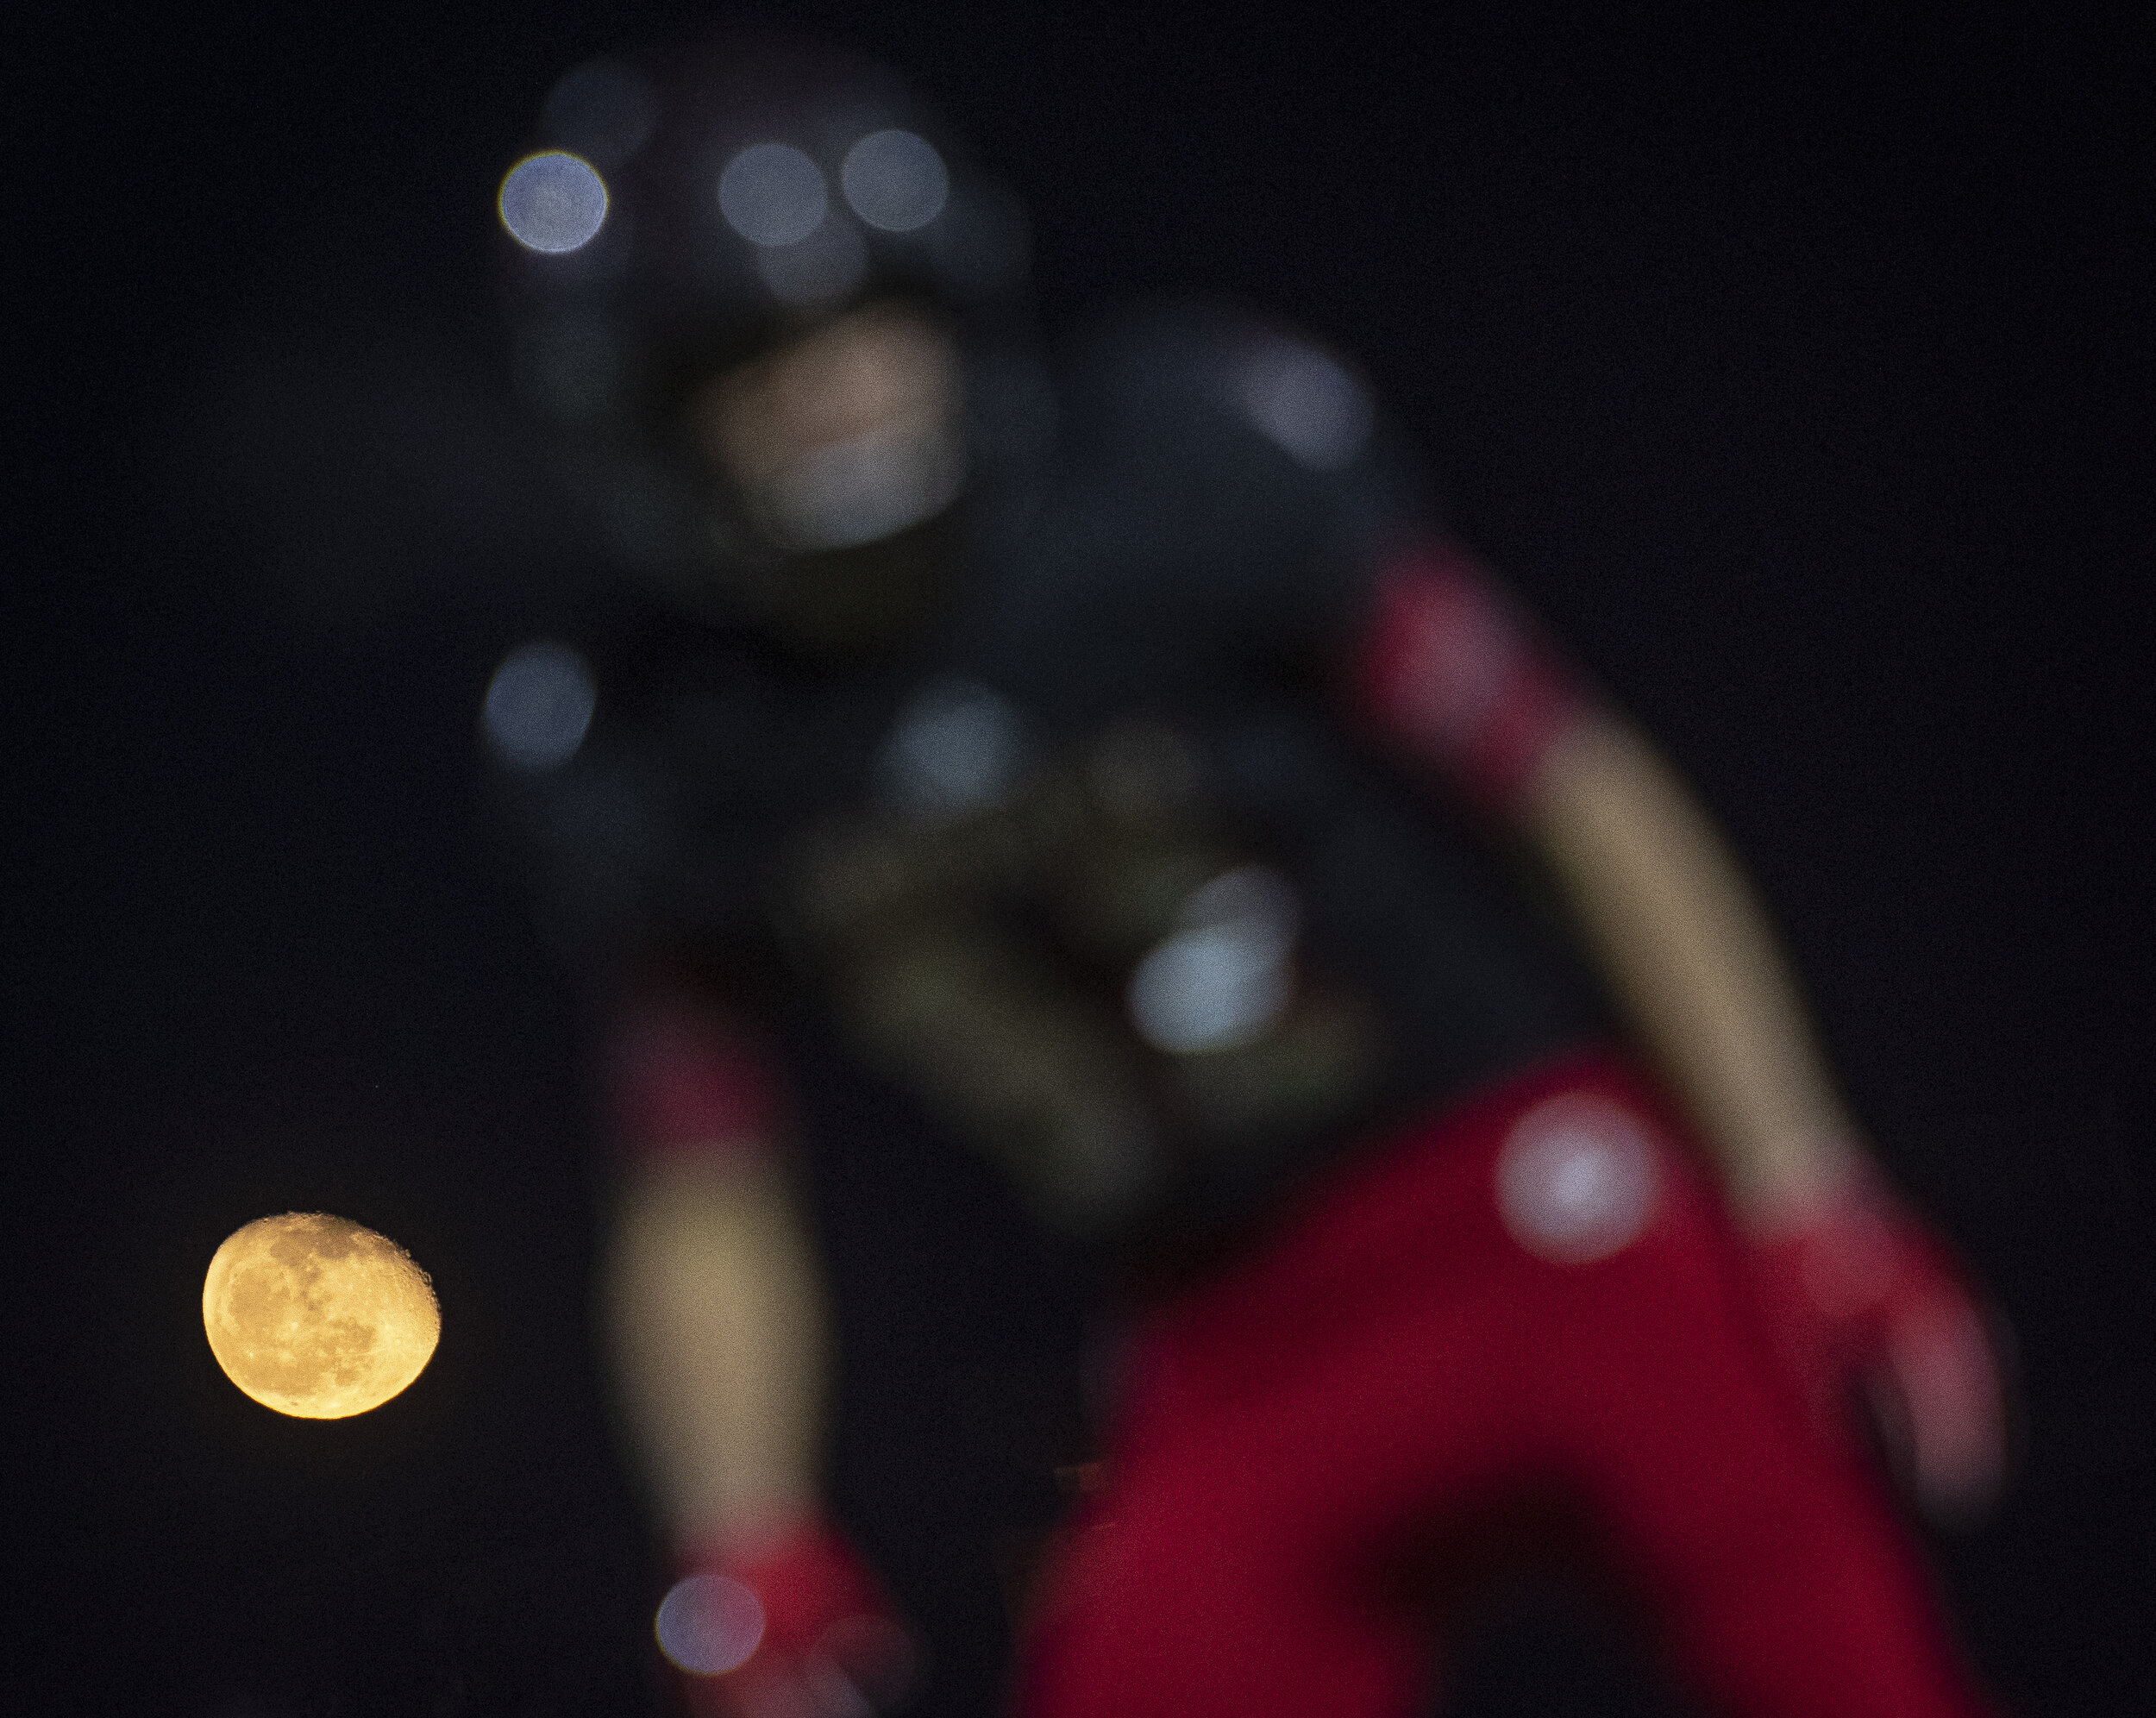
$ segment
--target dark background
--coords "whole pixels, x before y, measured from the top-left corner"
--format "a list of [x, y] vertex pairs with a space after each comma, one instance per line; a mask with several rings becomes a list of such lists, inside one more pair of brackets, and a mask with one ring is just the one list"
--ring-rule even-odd
[[[566, 553], [502, 429], [489, 270], [491, 195], [555, 75], [649, 19], [592, 5], [75, 13], [10, 50], [10, 649], [13, 1215], [21, 1269], [7, 1520], [29, 1576], [14, 1709], [279, 1715], [657, 1711], [648, 1621], [660, 1574], [612, 1452], [587, 1314], [598, 1182], [575, 1059], [580, 999], [538, 946], [479, 808], [473, 718], [488, 674]], [[2031, 9], [1885, 26], [1856, 8], [1798, 23], [1583, 24], [1567, 14], [1062, 9], [829, 3], [780, 14], [886, 53], [935, 93], [1030, 201], [1045, 319], [1143, 291], [1224, 292], [1306, 324], [1360, 360], [1446, 475], [1457, 523], [1664, 742], [1725, 819], [1788, 933], [1852, 1096], [1896, 1175], [1940, 1219], [1996, 1293], [2019, 1337], [2026, 1426], [2017, 1483], [1989, 1525], [1938, 1550], [1974, 1656], [2023, 1712], [2120, 1713], [2151, 1686], [2152, 1387], [2151, 937], [2149, 262], [2151, 27]], [[915, 1141], [819, 1170], [819, 1219], [843, 1245], [839, 1501], [938, 1639], [925, 1711], [985, 1711], [998, 1647], [995, 1560], [1040, 1502], [1081, 1330], [1066, 1262], [1014, 1225], [974, 1169]], [[394, 1235], [436, 1276], [447, 1319], [439, 1357], [404, 1397], [346, 1424], [279, 1420], [222, 1381], [200, 1335], [199, 1279], [216, 1243], [246, 1220], [290, 1207], [331, 1209]], [[1651, 1710], [1622, 1652], [1530, 1602], [1471, 1655], [1461, 1700], [1476, 1715]]]

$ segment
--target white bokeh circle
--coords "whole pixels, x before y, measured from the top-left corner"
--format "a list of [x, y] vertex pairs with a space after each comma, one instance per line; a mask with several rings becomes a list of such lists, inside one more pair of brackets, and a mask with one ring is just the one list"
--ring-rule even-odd
[[674, 1583], [660, 1603], [655, 1619], [655, 1633], [664, 1656], [683, 1671], [700, 1676], [723, 1675], [746, 1662], [761, 1643], [766, 1626], [765, 1609], [755, 1593], [745, 1584], [725, 1575], [707, 1572], [689, 1575]]
[[808, 154], [793, 145], [774, 141], [751, 146], [733, 156], [719, 175], [718, 195], [722, 214], [728, 223], [739, 235], [761, 247], [791, 246], [807, 237], [822, 223], [828, 207], [828, 190], [823, 172]]
[[1553, 1263], [1576, 1266], [1609, 1257], [1632, 1244], [1647, 1226], [1658, 1207], [1661, 1176], [1656, 1152], [1639, 1122], [1614, 1101], [1583, 1094], [1565, 1094], [1547, 1100], [1532, 1109], [1515, 1124], [1497, 1156], [1495, 1188], [1500, 1213], [1507, 1232], [1526, 1251]]
[[839, 179], [848, 204], [870, 226], [889, 232], [911, 232], [926, 225], [942, 212], [950, 195], [949, 174], [940, 154], [926, 140], [904, 129], [887, 129], [865, 135], [852, 146], [842, 162]]
[[594, 680], [582, 656], [567, 644], [540, 639], [520, 646], [504, 659], [490, 681], [482, 705], [482, 726], [489, 747], [502, 762], [532, 774], [553, 769], [567, 762], [581, 746], [595, 711], [597, 691]]
[[1312, 348], [1285, 340], [1269, 342], [1243, 355], [1235, 382], [1244, 409], [1258, 430], [1301, 464], [1318, 471], [1338, 471], [1353, 463], [1369, 442], [1374, 422], [1374, 404], [1366, 388], [1337, 361]]
[[557, 149], [529, 155], [508, 170], [498, 194], [498, 211], [505, 229], [524, 248], [546, 254], [561, 254], [580, 249], [595, 237], [604, 224], [608, 208], [607, 188], [597, 170], [578, 155]]

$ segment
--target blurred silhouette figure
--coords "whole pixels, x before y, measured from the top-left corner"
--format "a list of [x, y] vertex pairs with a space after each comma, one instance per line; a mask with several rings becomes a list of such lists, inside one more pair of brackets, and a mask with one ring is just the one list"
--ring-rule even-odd
[[1158, 307], [1101, 321], [1051, 379], [1031, 338], [1019, 211], [918, 100], [881, 69], [829, 53], [726, 39], [573, 71], [547, 101], [544, 145], [508, 172], [500, 198], [513, 361], [525, 402], [560, 433], [560, 469], [655, 595], [592, 636], [520, 645], [489, 687], [482, 724], [555, 938], [608, 977], [605, 1089], [624, 1166], [609, 1282], [617, 1375], [683, 1570], [658, 1628], [701, 1708], [736, 1715], [844, 1713], [900, 1696], [911, 1647], [888, 1600], [818, 1502], [818, 1416], [827, 1361], [817, 1263], [788, 1192], [789, 1035], [805, 1019], [1003, 1169], [1041, 1220], [1095, 1244], [1124, 1288], [1131, 1333], [1101, 1466], [1037, 1582], [1017, 1696], [1029, 1714], [1407, 1713], [1427, 1696], [1461, 1593], [1514, 1557], [1559, 1558], [1617, 1596], [1693, 1690], [1733, 1713], [1896, 1716], [1979, 1711], [1856, 1429], [1861, 1397], [1918, 1498], [1942, 1510], [1980, 1502], [2001, 1467], [1999, 1386], [1984, 1321], [1951, 1261], [1887, 1188], [1834, 1092], [1772, 939], [1719, 838], [1646, 741], [1570, 668], [1438, 519], [1363, 379], [1320, 345], [1225, 308]]

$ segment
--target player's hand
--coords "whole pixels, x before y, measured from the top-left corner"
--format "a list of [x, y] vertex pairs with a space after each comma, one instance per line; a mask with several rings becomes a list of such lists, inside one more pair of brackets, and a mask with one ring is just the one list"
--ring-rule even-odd
[[834, 1529], [812, 1518], [749, 1555], [721, 1552], [694, 1558], [660, 1609], [661, 1645], [685, 1674], [692, 1709], [705, 1718], [864, 1718], [903, 1699], [912, 1680], [916, 1654], [877, 1578]]
[[1888, 1455], [1922, 1507], [1937, 1516], [1962, 1520], [1983, 1509], [1998, 1489], [2006, 1451], [2002, 1376], [1992, 1333], [1966, 1281], [1940, 1243], [1872, 1175], [1855, 1175], [1799, 1225], [1759, 1238], [1755, 1255], [1776, 1336], [1814, 1413], [1833, 1435], [1847, 1436], [1858, 1402], [1870, 1410]]

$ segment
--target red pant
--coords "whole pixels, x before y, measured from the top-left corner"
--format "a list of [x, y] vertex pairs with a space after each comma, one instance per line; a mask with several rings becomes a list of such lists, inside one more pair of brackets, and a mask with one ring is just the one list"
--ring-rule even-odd
[[1594, 1056], [1514, 1081], [1358, 1159], [1262, 1249], [1150, 1315], [1142, 1329], [1107, 1489], [1072, 1530], [1048, 1581], [1019, 1689], [1028, 1718], [1253, 1718], [1407, 1715], [1426, 1701], [1446, 1593], [1506, 1541], [1526, 1513], [1569, 1517], [1607, 1577], [1637, 1605], [1679, 1674], [1713, 1706], [1753, 1718], [1926, 1718], [1988, 1709], [1957, 1667], [1910, 1550], [1861, 1464], [1813, 1436], [1756, 1331], [1735, 1239], [1648, 1089], [1613, 1059]]

